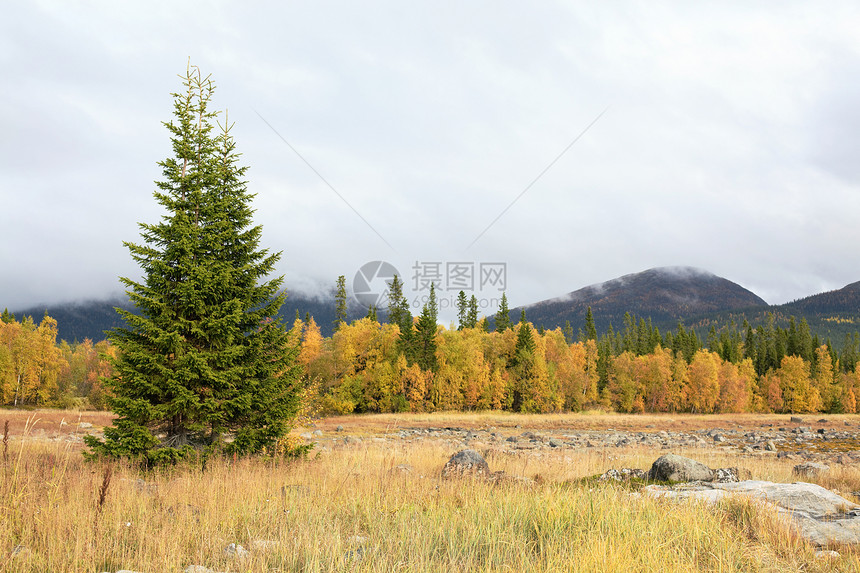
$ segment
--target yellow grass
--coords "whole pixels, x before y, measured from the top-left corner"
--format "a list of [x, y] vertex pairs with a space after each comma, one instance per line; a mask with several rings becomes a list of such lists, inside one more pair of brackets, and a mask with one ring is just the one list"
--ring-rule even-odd
[[[790, 534], [772, 513], [753, 504], [732, 502], [715, 507], [659, 501], [637, 495], [622, 487], [580, 479], [613, 467], [647, 467], [660, 452], [636, 449], [597, 451], [554, 450], [540, 455], [487, 453], [491, 469], [541, 479], [536, 486], [498, 485], [473, 480], [443, 481], [438, 477], [442, 466], [455, 449], [445, 444], [364, 443], [317, 453], [306, 460], [222, 460], [209, 463], [205, 473], [194, 467], [141, 475], [125, 464], [114, 465], [101, 507], [98, 496], [104, 484], [105, 466], [86, 463], [69, 444], [13, 440], [0, 484], [0, 571], [54, 571], [81, 572], [131, 570], [143, 572], [182, 571], [192, 563], [221, 571], [381, 571], [660, 571], [860, 571], [860, 562], [850, 550], [834, 561], [816, 560], [813, 549]], [[711, 466], [747, 466], [756, 478], [791, 482], [791, 465], [696, 451], [689, 453]], [[223, 553], [229, 543], [240, 544], [251, 552], [242, 560]], [[365, 425], [384, 432], [391, 419], [364, 420]], [[439, 427], [455, 419], [428, 418]], [[398, 464], [410, 464], [412, 472], [397, 471]]]

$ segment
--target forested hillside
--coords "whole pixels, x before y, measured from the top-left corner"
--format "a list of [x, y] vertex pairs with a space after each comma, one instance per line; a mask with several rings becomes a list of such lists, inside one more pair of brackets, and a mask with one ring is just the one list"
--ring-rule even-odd
[[[599, 331], [605, 331], [612, 325], [617, 328], [621, 324], [624, 314], [629, 312], [650, 319], [654, 325], [664, 331], [676, 326], [678, 322], [705, 315], [732, 310], [767, 307], [767, 303], [755, 294], [735, 283], [700, 269], [685, 267], [666, 267], [651, 269], [580, 289], [563, 296], [528, 305], [523, 307], [534, 324], [549, 329], [563, 326], [567, 323], [576, 326], [584, 324], [587, 308], [591, 309], [594, 322]], [[515, 308], [513, 312], [518, 313], [521, 308]]]
[[[58, 339], [72, 343], [88, 339], [96, 341], [103, 340], [106, 332], [121, 325], [121, 320], [115, 309], [116, 307], [135, 312], [127, 298], [116, 298], [37, 306], [13, 312], [18, 317], [30, 316], [38, 320], [47, 314], [58, 321]], [[280, 313], [281, 319], [290, 324], [297, 315], [303, 317], [307, 315], [313, 316], [327, 336], [332, 334], [335, 314], [333, 294], [317, 297], [289, 293]], [[365, 315], [368, 311], [355, 305], [348, 308], [349, 319], [355, 319]]]

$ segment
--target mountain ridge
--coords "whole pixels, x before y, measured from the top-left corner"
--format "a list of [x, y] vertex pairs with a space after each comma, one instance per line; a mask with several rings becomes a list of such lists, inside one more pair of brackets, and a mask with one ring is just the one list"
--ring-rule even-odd
[[733, 282], [705, 270], [693, 267], [657, 267], [587, 286], [561, 296], [519, 307], [513, 310], [525, 310], [528, 318], [537, 326], [548, 328], [584, 322], [585, 314], [590, 306], [598, 330], [605, 330], [612, 324], [617, 327], [624, 314], [628, 312], [644, 318], [649, 318], [663, 329], [667, 325], [674, 326], [678, 321], [708, 313], [769, 306], [766, 302], [756, 294]]
[[[769, 305], [755, 293], [729, 280], [700, 268], [679, 266], [652, 268], [581, 288], [563, 295], [511, 309], [511, 319], [517, 320], [522, 309], [526, 310], [527, 317], [536, 327], [548, 329], [563, 328], [568, 321], [575, 330], [584, 326], [587, 307], [591, 307], [598, 332], [605, 332], [610, 324], [616, 329], [622, 326], [624, 314], [629, 312], [639, 318], [648, 319], [662, 331], [675, 328], [679, 322], [704, 334], [713, 326], [719, 329], [733, 323], [739, 326], [746, 319], [753, 327], [771, 320], [780, 325], [787, 325], [791, 316], [807, 320], [811, 330], [823, 339], [832, 338], [839, 342], [844, 335], [860, 330], [860, 280], [842, 288], [811, 295], [782, 305]], [[59, 338], [70, 342], [87, 338], [98, 340], [104, 338], [104, 331], [122, 325], [114, 306], [131, 309], [131, 305], [120, 296], [105, 299], [53, 305], [38, 305], [14, 313], [20, 318], [29, 314], [38, 320], [46, 311], [59, 322]], [[334, 295], [310, 296], [291, 292], [280, 314], [285, 323], [291, 324], [297, 312], [303, 319], [306, 313], [312, 315], [326, 337], [331, 334], [334, 317]], [[362, 317], [367, 312], [350, 298], [349, 320]], [[384, 318], [384, 309], [380, 309], [380, 319]]]

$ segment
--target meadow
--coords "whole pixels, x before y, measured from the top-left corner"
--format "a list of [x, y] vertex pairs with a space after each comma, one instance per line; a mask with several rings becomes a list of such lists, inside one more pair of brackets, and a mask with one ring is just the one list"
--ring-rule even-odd
[[[126, 463], [87, 463], [80, 454], [80, 426], [109, 424], [110, 415], [64, 411], [0, 412], [0, 424], [9, 419], [9, 436], [4, 442], [0, 496], [0, 571], [131, 572], [185, 571], [417, 571], [860, 571], [858, 551], [840, 546], [838, 559], [822, 559], [767, 507], [737, 500], [710, 506], [653, 499], [636, 493], [635, 486], [597, 481], [592, 477], [612, 467], [648, 467], [663, 451], [637, 447], [504, 452], [490, 448], [483, 451], [492, 470], [533, 479], [533, 483], [440, 479], [441, 468], [458, 447], [443, 440], [407, 441], [394, 438], [401, 427], [493, 427], [503, 434], [559, 428], [648, 428], [648, 432], [665, 428], [760, 424], [765, 416], [626, 416], [614, 414], [541, 415], [487, 414], [449, 414], [349, 416], [319, 420], [294, 432], [322, 431], [321, 445], [304, 460], [266, 457], [210, 460], [206, 466], [143, 472]], [[790, 483], [793, 462], [714, 449], [681, 452], [714, 467], [739, 466], [750, 470], [756, 479]], [[839, 464], [818, 483], [844, 493], [860, 490], [860, 470]]]

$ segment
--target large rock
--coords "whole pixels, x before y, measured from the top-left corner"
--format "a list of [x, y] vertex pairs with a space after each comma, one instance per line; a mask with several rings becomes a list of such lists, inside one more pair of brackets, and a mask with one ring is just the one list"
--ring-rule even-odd
[[695, 460], [674, 454], [667, 454], [660, 457], [653, 463], [648, 475], [648, 479], [658, 481], [680, 482], [699, 481], [711, 481], [714, 477], [714, 472], [710, 468]]
[[491, 474], [487, 463], [481, 454], [474, 450], [468, 449], [459, 452], [450, 458], [443, 468], [442, 473], [443, 478], [461, 477], [468, 476], [489, 477]]
[[657, 497], [700, 500], [716, 502], [728, 496], [738, 496], [761, 500], [775, 507], [779, 513], [790, 518], [790, 524], [800, 535], [815, 545], [824, 546], [831, 544], [860, 544], [860, 506], [816, 484], [802, 482], [787, 484], [750, 480], [733, 483], [702, 483], [677, 487], [652, 485], [643, 488], [643, 493]]

